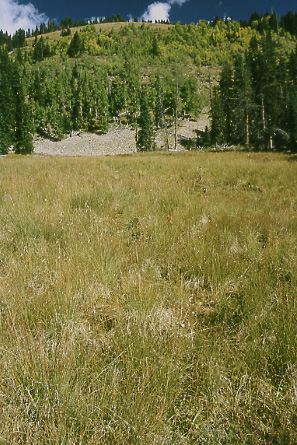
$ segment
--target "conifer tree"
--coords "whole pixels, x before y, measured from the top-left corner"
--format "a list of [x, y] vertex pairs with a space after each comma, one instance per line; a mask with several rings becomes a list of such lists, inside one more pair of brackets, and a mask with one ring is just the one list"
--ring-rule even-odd
[[212, 96], [211, 109], [212, 122], [211, 129], [211, 138], [212, 142], [216, 145], [225, 142], [226, 126], [225, 116], [224, 112], [223, 103], [218, 87], [215, 87], [213, 97]]
[[81, 77], [77, 63], [76, 62], [72, 72], [71, 84], [72, 88], [72, 105], [71, 109], [72, 113], [72, 125], [74, 130], [78, 130], [79, 129], [81, 124], [82, 110], [82, 100], [81, 81]]
[[96, 121], [98, 129], [102, 132], [103, 132], [107, 131], [109, 118], [108, 101], [107, 86], [105, 82], [101, 78], [101, 82], [97, 92], [97, 97], [96, 102], [97, 100], [96, 115]]
[[244, 145], [248, 148], [250, 144], [252, 128], [251, 130], [252, 121], [253, 101], [253, 95], [251, 85], [249, 69], [242, 56], [238, 56], [235, 61], [234, 72], [233, 114], [234, 122], [233, 127], [234, 129], [233, 138], [232, 138], [235, 143]]
[[161, 53], [159, 46], [158, 40], [157, 39], [155, 35], [152, 42], [151, 54], [152, 52], [153, 57], [159, 57]]
[[124, 110], [126, 102], [126, 83], [121, 80], [121, 79], [117, 77], [117, 78], [113, 80], [111, 85], [109, 97], [110, 103], [110, 111], [112, 116], [118, 116], [119, 113], [123, 110]]
[[263, 94], [264, 103], [266, 118], [267, 139], [266, 144], [266, 148], [273, 149], [273, 139], [275, 126], [278, 124], [278, 115], [280, 102], [279, 100], [279, 85], [277, 81], [277, 68], [278, 64], [276, 52], [276, 45], [272, 38], [271, 32], [270, 32], [262, 37], [262, 71], [262, 81], [261, 90]]
[[43, 36], [42, 35], [38, 41], [37, 36], [35, 36], [35, 40], [33, 52], [33, 57], [35, 60], [36, 61], [41, 61], [45, 58], [44, 57], [45, 40]]
[[287, 128], [290, 140], [290, 149], [294, 151], [295, 153], [297, 150], [297, 85], [292, 85], [290, 88], [289, 95], [287, 115], [288, 117], [287, 124]]
[[82, 40], [78, 32], [75, 32], [75, 33], [71, 41], [68, 50], [67, 54], [68, 52], [69, 57], [73, 58], [78, 56], [80, 53], [82, 49]]
[[199, 109], [201, 105], [201, 100], [198, 94], [197, 83], [197, 79], [194, 77], [188, 77], [186, 78], [182, 78], [180, 84], [180, 94], [182, 106], [182, 111], [188, 114], [192, 113], [197, 116], [199, 115]]
[[11, 61], [9, 60], [7, 51], [5, 50], [0, 52], [0, 154], [6, 154], [9, 148], [13, 143], [14, 132], [15, 122], [15, 102], [14, 100], [15, 98], [12, 87], [13, 71], [13, 66]]
[[295, 51], [290, 54], [289, 65], [289, 70], [290, 78], [291, 78], [293, 82], [297, 80], [297, 45], [295, 48]]
[[222, 69], [219, 85], [214, 90], [214, 95], [211, 104], [212, 123], [211, 136], [212, 140], [215, 144], [230, 143], [232, 142], [234, 126], [233, 107], [233, 97], [234, 91], [233, 89], [234, 85], [233, 72], [232, 68], [229, 64]]
[[230, 65], [226, 65], [223, 69], [221, 75], [219, 86], [222, 103], [223, 107], [224, 115], [224, 121], [225, 131], [224, 138], [226, 143], [232, 143], [234, 128], [234, 73], [232, 68]]
[[14, 150], [16, 154], [29, 154], [33, 152], [33, 140], [32, 136], [30, 132], [31, 128], [28, 105], [26, 101], [22, 80], [22, 79], [18, 65], [15, 68], [15, 121], [15, 137]]
[[157, 128], [164, 128], [165, 126], [164, 112], [163, 97], [162, 89], [161, 85], [160, 78], [158, 75], [157, 78], [154, 86], [153, 86], [156, 91], [155, 107], [154, 108], [155, 123]]
[[251, 72], [252, 84], [255, 96], [255, 100], [258, 110], [258, 118], [257, 116], [258, 125], [257, 136], [259, 147], [266, 149], [272, 148], [273, 142], [274, 128], [278, 123], [279, 99], [279, 85], [277, 81], [277, 69], [278, 63], [275, 43], [270, 32], [262, 36], [261, 41], [254, 37], [251, 39], [248, 56]]
[[160, 78], [160, 76], [157, 76], [156, 82], [154, 86], [154, 88], [156, 91], [155, 108], [154, 106], [155, 123], [157, 128], [161, 128], [164, 129], [165, 133], [166, 141], [166, 150], [170, 149], [169, 137], [167, 129], [165, 114], [163, 100], [163, 95], [161, 83]]
[[150, 111], [148, 103], [147, 96], [145, 89], [143, 89], [142, 94], [140, 106], [140, 114], [138, 122], [140, 129], [138, 133], [137, 147], [138, 151], [153, 151], [155, 148], [153, 126]]

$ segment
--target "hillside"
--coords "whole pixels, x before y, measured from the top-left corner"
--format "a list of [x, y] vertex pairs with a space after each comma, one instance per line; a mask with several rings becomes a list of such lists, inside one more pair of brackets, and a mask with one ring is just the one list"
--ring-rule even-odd
[[[61, 31], [28, 38], [24, 47], [14, 51], [8, 57], [2, 44], [0, 87], [3, 92], [0, 99], [0, 111], [3, 118], [0, 124], [0, 149], [3, 154], [12, 147], [15, 152], [30, 152], [33, 148], [31, 135], [57, 141], [79, 131], [100, 135], [108, 133], [114, 124], [126, 126], [136, 133], [138, 149], [143, 150], [164, 146], [153, 142], [154, 134], [163, 133], [169, 142], [169, 133], [177, 133], [173, 146], [184, 145], [191, 148], [214, 145], [245, 145], [262, 149], [268, 146], [294, 150], [296, 125], [294, 102], [296, 91], [295, 65], [296, 61], [296, 38], [287, 33], [276, 33], [270, 29], [259, 32], [255, 26], [243, 27], [237, 22], [219, 20], [215, 23], [200, 21], [198, 25], [174, 25], [135, 23], [95, 24]], [[187, 144], [183, 140], [177, 129], [184, 122], [196, 122]], [[208, 109], [210, 114], [203, 129], [199, 128], [198, 120], [202, 109]], [[261, 63], [266, 71], [272, 70], [266, 84], [257, 71]], [[245, 86], [235, 68], [241, 64], [247, 74]], [[222, 68], [228, 66], [230, 73], [229, 83], [219, 77]], [[282, 108], [290, 109], [292, 118], [290, 122], [279, 113]], [[226, 121], [241, 123], [238, 128], [230, 129]], [[280, 92], [270, 99], [269, 85]], [[260, 117], [263, 121], [262, 128], [257, 128], [252, 122], [258, 122]], [[234, 104], [234, 113], [231, 117], [229, 104]], [[246, 97], [240, 97], [240, 91], [246, 91]], [[239, 116], [241, 111], [246, 109], [245, 116]], [[287, 85], [284, 95], [282, 85]], [[218, 105], [221, 99], [226, 105]], [[277, 121], [281, 122], [280, 127], [275, 126]], [[268, 110], [273, 109], [273, 117]]]

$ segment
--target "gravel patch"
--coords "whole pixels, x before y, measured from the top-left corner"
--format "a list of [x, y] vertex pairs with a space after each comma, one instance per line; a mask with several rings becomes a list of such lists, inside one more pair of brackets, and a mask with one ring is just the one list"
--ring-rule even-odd
[[[91, 133], [83, 133], [66, 138], [60, 141], [54, 142], [47, 139], [37, 138], [34, 142], [34, 154], [40, 156], [99, 156], [114, 155], [129, 154], [137, 152], [136, 143], [136, 133], [134, 129], [128, 128], [111, 127], [108, 133], [103, 135], [99, 135]], [[207, 112], [202, 112], [198, 121], [186, 120], [179, 121], [178, 126], [178, 139], [177, 150], [183, 150], [182, 140], [196, 138], [196, 130], [203, 130], [209, 121]], [[158, 149], [164, 149], [166, 145], [165, 130], [157, 130], [155, 137], [155, 141]], [[175, 140], [173, 127], [168, 128], [170, 148], [173, 149]]]
[[100, 156], [120, 154], [129, 154], [137, 151], [136, 148], [135, 133], [133, 130], [125, 129], [109, 134], [99, 135], [88, 133], [83, 133], [55, 142], [45, 139], [37, 139], [34, 143], [34, 154], [39, 155], [62, 156]]

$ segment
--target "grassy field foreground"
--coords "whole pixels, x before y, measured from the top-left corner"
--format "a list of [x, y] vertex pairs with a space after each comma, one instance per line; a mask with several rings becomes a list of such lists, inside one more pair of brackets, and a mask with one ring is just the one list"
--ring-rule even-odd
[[99, 158], [32, 158], [8, 157], [0, 159], [0, 296], [0, 443], [57, 444], [148, 444], [237, 443], [294, 444], [297, 432], [297, 288], [296, 284], [297, 194], [297, 161], [295, 157], [275, 154], [194, 153], [172, 154], [171, 153]]

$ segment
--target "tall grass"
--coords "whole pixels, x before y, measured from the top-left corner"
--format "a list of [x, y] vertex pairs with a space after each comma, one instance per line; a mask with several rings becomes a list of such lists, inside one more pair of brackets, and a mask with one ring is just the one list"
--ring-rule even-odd
[[31, 158], [9, 157], [0, 159], [0, 306], [0, 443], [56, 444], [141, 443], [169, 444], [216, 443], [295, 443], [297, 424], [296, 304], [297, 164], [293, 157], [274, 154], [172, 154], [166, 153], [105, 158]]

